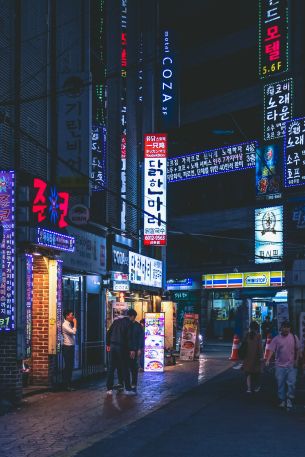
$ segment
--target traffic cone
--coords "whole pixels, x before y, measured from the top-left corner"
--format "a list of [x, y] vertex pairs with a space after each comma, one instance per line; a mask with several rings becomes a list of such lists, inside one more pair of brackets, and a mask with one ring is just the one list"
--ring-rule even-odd
[[270, 346], [272, 339], [271, 334], [268, 334], [266, 339], [266, 343], [264, 355], [264, 360], [266, 360], [270, 353]]
[[238, 361], [239, 359], [238, 353], [239, 345], [239, 339], [238, 335], [234, 335], [233, 340], [231, 356], [230, 356], [229, 360], [234, 361]]

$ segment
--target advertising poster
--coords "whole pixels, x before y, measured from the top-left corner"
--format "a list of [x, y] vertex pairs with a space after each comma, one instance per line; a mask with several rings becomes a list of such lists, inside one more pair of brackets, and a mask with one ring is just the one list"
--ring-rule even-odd
[[130, 308], [130, 304], [129, 304], [125, 302], [114, 302], [112, 306], [112, 321], [119, 318], [125, 317], [126, 315], [127, 310]]
[[189, 361], [194, 360], [197, 341], [198, 337], [199, 315], [197, 314], [185, 314], [184, 317], [183, 328], [182, 333], [180, 355], [180, 360], [187, 360]]
[[279, 145], [272, 144], [256, 149], [256, 197], [259, 199], [264, 199], [269, 200], [277, 198], [281, 198], [280, 185], [281, 183], [279, 165]]
[[255, 211], [255, 264], [278, 262], [281, 262], [283, 258], [283, 206], [276, 206], [272, 207], [257, 209]]
[[145, 313], [145, 339], [144, 362], [144, 372], [164, 372], [164, 349], [165, 327], [165, 313]]

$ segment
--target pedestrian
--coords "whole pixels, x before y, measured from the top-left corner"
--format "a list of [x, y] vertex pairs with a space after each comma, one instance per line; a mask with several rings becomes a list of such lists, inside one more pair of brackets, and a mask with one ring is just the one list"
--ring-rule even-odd
[[114, 373], [116, 369], [122, 373], [122, 378], [124, 385], [124, 393], [127, 395], [133, 395], [136, 393], [131, 389], [130, 376], [130, 360], [135, 359], [136, 344], [133, 323], [137, 315], [136, 311], [130, 308], [127, 312], [127, 316], [113, 321], [107, 333], [106, 339], [107, 351], [109, 354], [109, 363], [107, 375], [107, 394], [112, 396], [114, 384]]
[[269, 366], [272, 355], [275, 354], [275, 372], [278, 388], [279, 407], [287, 407], [287, 409], [292, 408], [295, 395], [295, 389], [297, 374], [297, 367], [300, 354], [300, 343], [298, 338], [291, 330], [291, 325], [288, 321], [284, 321], [281, 325], [280, 332], [271, 342], [270, 347], [270, 351], [267, 357], [266, 366]]
[[136, 348], [136, 353], [135, 358], [130, 360], [131, 382], [131, 387], [134, 392], [136, 392], [137, 388], [138, 376], [138, 369], [139, 371], [138, 361], [141, 357], [141, 356], [144, 352], [144, 329], [140, 322], [134, 321], [134, 325], [133, 329], [134, 333], [134, 337]]
[[273, 328], [273, 324], [271, 320], [269, 315], [267, 315], [263, 323], [262, 324], [262, 336], [264, 340], [266, 340], [268, 336], [268, 335], [272, 335]]
[[74, 362], [75, 346], [75, 337], [77, 330], [77, 320], [74, 316], [72, 309], [68, 309], [63, 312], [64, 317], [64, 321], [62, 325], [63, 344], [62, 348], [62, 352], [65, 366], [63, 372], [63, 382], [64, 388], [68, 391], [73, 391], [72, 384], [72, 374]]
[[261, 387], [261, 376], [263, 357], [262, 341], [261, 336], [259, 333], [259, 325], [255, 320], [250, 323], [249, 331], [246, 336], [245, 339], [246, 350], [243, 364], [243, 368], [246, 375], [247, 393], [252, 393], [252, 391], [259, 392]]

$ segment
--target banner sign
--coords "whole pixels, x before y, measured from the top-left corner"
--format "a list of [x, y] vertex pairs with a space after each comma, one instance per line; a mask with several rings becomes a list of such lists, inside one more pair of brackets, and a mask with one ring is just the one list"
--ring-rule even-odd
[[289, 59], [288, 50], [289, 46], [288, 25], [289, 25], [288, 18], [288, 0], [259, 0], [259, 77], [264, 78], [276, 75], [280, 73], [288, 71], [289, 63]]
[[144, 372], [164, 372], [164, 350], [165, 328], [165, 313], [145, 313], [145, 338], [144, 361]]
[[225, 173], [243, 170], [249, 168], [255, 168], [256, 149], [258, 145], [256, 140], [248, 142], [224, 147], [211, 150], [207, 150], [178, 157], [168, 159], [167, 176], [168, 182], [174, 182], [199, 178]]
[[269, 200], [279, 198], [281, 198], [282, 195], [280, 191], [280, 172], [279, 149], [278, 145], [273, 144], [258, 148], [256, 152], [256, 197], [259, 199], [264, 199]]
[[166, 220], [166, 173], [167, 151], [167, 134], [149, 134], [145, 135], [144, 144], [144, 220], [144, 245], [166, 245], [167, 241]]
[[286, 124], [284, 144], [284, 179], [286, 187], [305, 185], [305, 148], [304, 144], [305, 120], [305, 116], [304, 118], [294, 119]]
[[277, 206], [273, 207], [255, 209], [255, 264], [278, 262], [283, 261], [283, 206]]
[[284, 135], [286, 122], [292, 119], [293, 109], [293, 82], [292, 77], [288, 79], [268, 84], [264, 86], [264, 139], [268, 141], [285, 136]]
[[31, 356], [32, 338], [32, 318], [33, 296], [33, 256], [28, 254], [25, 255], [26, 261], [26, 302], [25, 325], [25, 350], [26, 358], [29, 358]]
[[75, 248], [75, 238], [70, 236], [64, 235], [63, 234], [44, 229], [40, 228], [37, 228], [36, 237], [35, 242], [40, 245], [43, 246], [59, 250], [70, 252], [74, 252]]
[[198, 336], [199, 318], [199, 314], [185, 314], [184, 317], [182, 333], [181, 341], [180, 356], [180, 360], [194, 360], [196, 347]]
[[92, 163], [91, 172], [92, 192], [102, 192], [106, 183], [106, 138], [107, 140], [106, 131], [106, 127], [100, 124], [92, 124]]
[[174, 46], [175, 46], [173, 32], [168, 30], [162, 31], [161, 42], [161, 63], [160, 61], [161, 74], [160, 78], [161, 100], [160, 104], [161, 112], [161, 118], [162, 126], [167, 130], [178, 125], [179, 117], [178, 89], [177, 78], [177, 68], [176, 61], [177, 57], [175, 53]]
[[158, 260], [129, 251], [129, 274], [130, 282], [136, 284], [155, 287], [162, 288], [162, 262]]
[[283, 271], [265, 271], [263, 272], [233, 273], [219, 274], [210, 274], [202, 276], [202, 286], [206, 289], [229, 288], [268, 287], [282, 287], [285, 283], [285, 275]]
[[0, 220], [3, 230], [3, 234], [1, 246], [2, 259], [1, 264], [2, 275], [0, 287], [0, 331], [8, 331], [15, 330], [15, 175], [13, 171], [0, 171]]
[[128, 250], [123, 248], [116, 245], [112, 245], [112, 260], [110, 268], [112, 271], [126, 273], [128, 274], [129, 270], [129, 252]]
[[167, 290], [187, 290], [192, 289], [193, 285], [193, 279], [191, 278], [186, 278], [182, 279], [168, 279], [166, 284], [167, 286]]

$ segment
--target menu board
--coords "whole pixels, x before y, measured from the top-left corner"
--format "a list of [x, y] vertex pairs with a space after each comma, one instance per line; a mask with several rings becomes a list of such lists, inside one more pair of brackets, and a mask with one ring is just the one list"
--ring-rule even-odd
[[180, 360], [193, 360], [195, 355], [196, 345], [198, 336], [199, 314], [185, 314], [184, 319], [182, 332], [180, 354]]
[[305, 118], [301, 118], [295, 119], [287, 123], [286, 127], [284, 145], [284, 165], [285, 185], [286, 187], [304, 185], [305, 183], [305, 148], [304, 144], [305, 134], [304, 136], [305, 128]]
[[286, 122], [292, 119], [293, 80], [290, 78], [288, 79], [268, 84], [264, 86], [264, 139], [267, 141], [282, 137], [284, 136]]
[[164, 349], [165, 327], [165, 313], [145, 313], [145, 339], [144, 362], [144, 371], [149, 372], [164, 372]]

